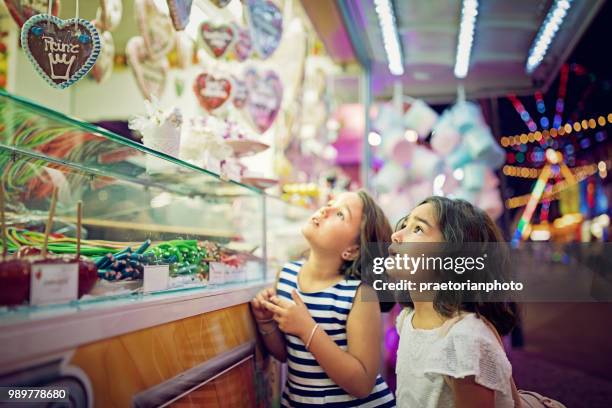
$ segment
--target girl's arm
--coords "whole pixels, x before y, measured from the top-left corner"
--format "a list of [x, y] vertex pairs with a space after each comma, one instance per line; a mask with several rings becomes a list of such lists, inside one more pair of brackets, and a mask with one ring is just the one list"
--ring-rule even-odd
[[260, 333], [266, 348], [278, 361], [285, 362], [287, 359], [287, 353], [284, 335], [279, 329], [277, 323], [272, 319], [273, 315], [264, 307], [264, 302], [268, 300], [273, 296], [276, 296], [276, 291], [274, 287], [270, 287], [260, 291], [251, 302], [252, 309], [256, 322], [257, 328]]
[[[380, 365], [381, 319], [378, 302], [366, 302], [362, 301], [362, 292], [371, 290], [373, 294], [363, 294], [373, 299], [377, 298], [370, 287], [361, 284], [356, 293], [352, 309], [347, 320], [347, 328], [348, 350], [344, 352], [322, 328], [317, 328], [309, 346], [309, 350], [314, 356], [319, 364], [336, 384], [350, 394], [358, 398], [365, 398], [370, 394], [375, 385], [376, 379]], [[295, 290], [291, 293], [295, 304], [273, 296], [266, 305], [275, 315], [275, 319], [279, 324], [279, 328], [286, 333], [296, 335], [306, 344], [309, 339], [315, 324], [306, 307]]]
[[453, 395], [456, 408], [495, 408], [495, 395], [494, 391], [476, 383], [473, 375], [463, 378], [457, 378], [447, 377], [447, 382], [453, 391]]
[[259, 329], [263, 339], [266, 348], [275, 358], [281, 362], [286, 362], [287, 358], [287, 352], [284, 335], [279, 329], [275, 321], [265, 323], [257, 323]]

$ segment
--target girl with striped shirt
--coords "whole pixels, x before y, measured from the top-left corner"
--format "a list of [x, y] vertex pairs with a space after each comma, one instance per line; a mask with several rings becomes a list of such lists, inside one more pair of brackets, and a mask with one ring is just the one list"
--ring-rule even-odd
[[378, 302], [361, 299], [376, 299], [373, 289], [361, 283], [362, 256], [380, 256], [385, 252], [384, 243], [389, 241], [392, 230], [382, 211], [365, 191], [343, 193], [313, 215], [301, 230], [311, 247], [308, 259], [303, 263], [287, 263], [280, 273], [275, 287], [262, 290], [252, 301], [252, 309], [267, 348], [278, 360], [288, 363], [288, 378], [283, 394], [282, 407], [310, 407], [323, 405], [331, 407], [395, 407], [394, 396], [378, 373], [381, 361], [380, 348], [382, 337], [380, 308]]

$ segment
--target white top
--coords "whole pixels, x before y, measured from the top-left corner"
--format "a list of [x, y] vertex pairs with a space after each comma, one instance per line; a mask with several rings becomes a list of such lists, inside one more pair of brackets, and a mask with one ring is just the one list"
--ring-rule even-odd
[[467, 314], [461, 319], [431, 330], [415, 329], [412, 324], [414, 309], [404, 308], [398, 316], [396, 325], [400, 338], [396, 364], [397, 384], [396, 398], [398, 407], [413, 408], [451, 408], [455, 406], [451, 390], [444, 377], [462, 378], [468, 376], [475, 376], [475, 382], [495, 391], [495, 408], [513, 408], [511, 381], [512, 368], [503, 349], [499, 343], [495, 335], [487, 325], [473, 314]]

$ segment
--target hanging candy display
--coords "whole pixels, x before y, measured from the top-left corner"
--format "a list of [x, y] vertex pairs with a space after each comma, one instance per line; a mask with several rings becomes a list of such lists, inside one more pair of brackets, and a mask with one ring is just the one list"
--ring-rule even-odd
[[51, 86], [61, 89], [67, 88], [87, 74], [94, 65], [99, 55], [101, 47], [101, 41], [97, 30], [89, 21], [78, 18], [66, 20], [47, 14], [39, 14], [30, 18], [24, 25], [21, 32], [21, 40], [25, 53], [36, 70]]
[[253, 47], [259, 56], [265, 59], [271, 56], [278, 47], [280, 43], [283, 31], [283, 23], [282, 14], [278, 6], [270, 0], [247, 0], [248, 21], [251, 32]]
[[235, 34], [233, 26], [224, 24], [219, 25], [215, 25], [209, 22], [203, 22], [200, 27], [200, 34], [206, 50], [215, 58], [222, 58], [234, 42]]

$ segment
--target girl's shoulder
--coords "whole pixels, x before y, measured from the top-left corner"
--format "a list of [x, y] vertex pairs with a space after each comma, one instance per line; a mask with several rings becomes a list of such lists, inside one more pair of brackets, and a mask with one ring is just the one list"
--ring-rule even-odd
[[409, 307], [403, 307], [401, 311], [399, 313], [396, 318], [396, 329], [399, 335], [401, 335], [404, 325], [409, 315], [413, 314], [413, 308]]
[[451, 323], [447, 329], [446, 337], [450, 339], [461, 339], [465, 341], [472, 342], [479, 344], [485, 344], [492, 348], [498, 348], [502, 351], [504, 351], [495, 333], [493, 333], [492, 329], [484, 320], [473, 313], [468, 313], [456, 319], [456, 321]]
[[300, 271], [303, 264], [303, 262], [299, 261], [292, 261], [284, 264], [282, 268], [280, 273], [281, 275], [286, 274], [297, 276]]

